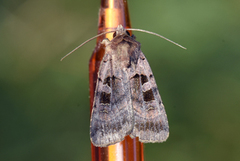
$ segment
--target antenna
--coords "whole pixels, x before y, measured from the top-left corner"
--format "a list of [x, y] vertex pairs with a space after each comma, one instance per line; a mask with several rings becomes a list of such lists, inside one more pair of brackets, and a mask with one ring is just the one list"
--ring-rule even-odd
[[157, 36], [166, 40], [186, 50], [188, 48], [186, 48], [179, 44], [163, 36], [156, 33], [145, 30], [139, 29], [135, 29], [131, 28], [127, 29], [124, 29], [122, 25], [119, 25], [116, 30], [108, 31], [97, 35], [87, 40], [78, 46], [70, 52], [63, 57], [62, 57], [60, 61], [61, 61], [71, 54], [75, 51], [81, 47], [85, 44], [98, 37], [108, 33], [119, 31], [119, 32], [127, 30], [138, 31], [143, 32]]
[[62, 57], [60, 61], [61, 61], [71, 54], [75, 51], [81, 47], [85, 44], [98, 37], [108, 33], [114, 32], [117, 30], [112, 30], [114, 31], [110, 31], [99, 34], [87, 40], [78, 46], [70, 52], [63, 57]]
[[188, 48], [186, 48], [179, 44], [163, 36], [156, 33], [145, 30], [139, 29], [135, 29], [131, 28], [129, 29], [125, 29], [127, 30], [138, 31], [143, 32], [157, 36], [166, 40], [182, 48], [186, 50]]

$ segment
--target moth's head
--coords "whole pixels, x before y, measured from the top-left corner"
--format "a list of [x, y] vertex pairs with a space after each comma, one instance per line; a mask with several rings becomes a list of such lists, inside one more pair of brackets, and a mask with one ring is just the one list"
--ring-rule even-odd
[[113, 35], [113, 38], [117, 36], [123, 35], [127, 35], [130, 36], [130, 34], [122, 25], [118, 25], [117, 29], [116, 30]]

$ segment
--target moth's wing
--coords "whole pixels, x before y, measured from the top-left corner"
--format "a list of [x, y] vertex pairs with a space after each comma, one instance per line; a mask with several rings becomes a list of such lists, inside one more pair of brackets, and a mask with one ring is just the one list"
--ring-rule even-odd
[[139, 141], [144, 142], [163, 142], [168, 138], [169, 134], [169, 127], [166, 112], [159, 93], [157, 87], [154, 77], [149, 64], [141, 50], [139, 50], [140, 53], [138, 61], [136, 65], [136, 69], [129, 74], [131, 75], [130, 82], [131, 86], [132, 98], [134, 113], [134, 121], [135, 121], [133, 130], [130, 136], [133, 138], [135, 137], [139, 137]]
[[106, 53], [100, 65], [96, 87], [94, 100], [91, 118], [90, 125], [90, 135], [92, 143], [96, 146], [100, 147], [104, 147], [122, 141], [126, 135], [129, 135], [133, 127], [133, 110], [131, 105], [130, 88], [129, 78], [125, 79], [127, 75], [116, 62], [118, 62], [115, 57], [111, 54]]

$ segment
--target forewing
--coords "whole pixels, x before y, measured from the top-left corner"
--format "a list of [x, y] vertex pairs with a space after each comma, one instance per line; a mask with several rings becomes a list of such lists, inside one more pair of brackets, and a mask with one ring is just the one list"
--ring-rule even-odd
[[139, 141], [144, 142], [161, 142], [165, 141], [168, 137], [169, 133], [169, 127], [166, 112], [159, 93], [157, 87], [154, 77], [148, 62], [143, 54], [140, 49], [138, 61], [135, 71], [136, 72], [132, 71], [130, 80], [131, 88], [132, 101], [134, 112], [134, 121], [135, 121], [133, 130], [130, 136], [133, 138], [135, 137], [139, 137]]
[[118, 64], [114, 63], [117, 61], [113, 53], [106, 53], [100, 65], [95, 93], [94, 101], [91, 118], [90, 125], [90, 135], [92, 143], [96, 146], [100, 147], [104, 147], [124, 140], [124, 137], [130, 133], [133, 127], [133, 114], [131, 104], [130, 91], [130, 87], [129, 78], [125, 80], [126, 75]]

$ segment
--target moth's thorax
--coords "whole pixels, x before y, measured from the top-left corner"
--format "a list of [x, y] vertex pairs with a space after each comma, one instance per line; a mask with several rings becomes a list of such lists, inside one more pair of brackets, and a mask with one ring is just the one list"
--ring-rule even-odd
[[140, 43], [135, 40], [136, 39], [130, 36], [125, 33], [125, 34], [115, 36], [110, 42], [108, 39], [105, 39], [102, 43], [106, 45], [106, 46], [105, 50], [106, 54], [109, 54], [118, 62], [114, 62], [116, 63], [123, 67], [128, 67], [131, 65], [136, 64], [139, 57], [140, 49]]

